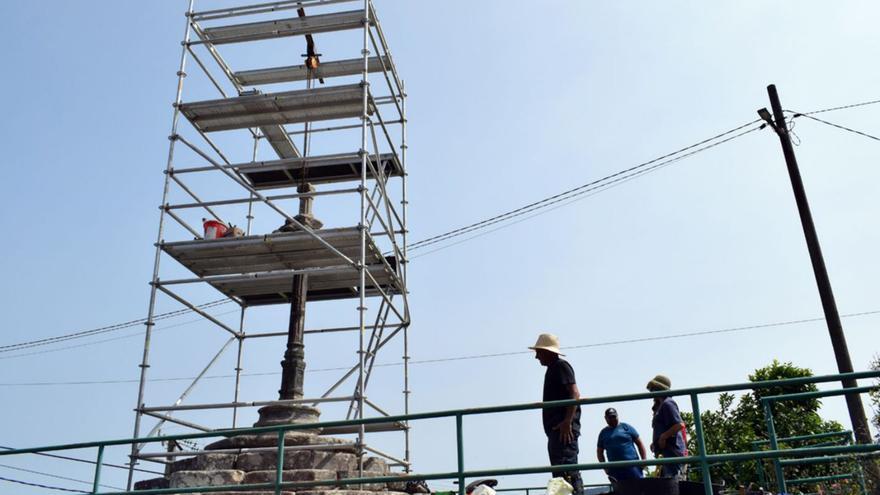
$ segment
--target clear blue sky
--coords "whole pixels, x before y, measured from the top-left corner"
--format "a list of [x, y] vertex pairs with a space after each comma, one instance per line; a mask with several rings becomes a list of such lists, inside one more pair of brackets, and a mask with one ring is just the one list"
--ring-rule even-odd
[[[871, 1], [698, 3], [694, 2], [410, 2], [377, 0], [379, 14], [409, 94], [411, 232], [415, 241], [497, 214], [669, 152], [756, 118], [755, 109], [768, 105], [765, 86], [776, 83], [786, 109], [805, 111], [880, 98], [880, 70], [875, 64], [880, 6]], [[410, 268], [413, 360], [522, 351], [543, 331], [555, 332], [569, 346], [820, 317], [820, 305], [777, 138], [766, 129], [549, 213], [413, 260]], [[54, 336], [145, 316], [185, 4], [184, 0], [157, 2], [7, 2], [0, 4], [4, 107], [0, 128], [5, 155], [0, 226], [6, 237], [0, 263], [3, 324], [0, 345]], [[73, 349], [17, 357], [0, 353], [2, 445], [29, 446], [130, 436], [136, 392], [135, 383], [27, 386], [22, 383], [137, 379], [142, 328], [104, 335], [124, 338]], [[877, 228], [880, 143], [799, 118], [797, 153], [841, 313], [880, 310], [880, 233]], [[571, 350], [568, 354], [584, 396], [639, 392], [650, 377], [664, 372], [680, 387], [744, 381], [749, 372], [777, 358], [827, 374], [836, 370], [826, 329], [820, 322], [724, 334]], [[412, 365], [413, 411], [539, 400], [543, 370], [529, 354]], [[466, 421], [469, 468], [544, 464], [546, 458], [538, 414]], [[225, 338], [219, 331], [188, 316], [158, 324], [153, 378], [192, 377]], [[413, 456], [418, 471], [436, 471], [454, 467], [452, 423], [429, 422], [413, 430]], [[864, 370], [877, 350], [878, 315], [843, 319], [854, 366]], [[333, 368], [354, 360], [352, 336], [308, 340], [309, 368]], [[878, 135], [880, 105], [826, 114], [828, 120]], [[87, 480], [90, 469], [39, 458], [0, 459], [3, 463]], [[282, 341], [249, 347], [247, 373], [277, 372]], [[400, 411], [398, 367], [377, 370], [375, 391]], [[592, 459], [594, 437], [603, 424], [599, 407], [585, 409], [581, 459]], [[245, 379], [243, 400], [273, 398], [278, 376], [253, 376]], [[192, 397], [197, 403], [231, 400], [231, 380], [214, 378]], [[619, 404], [621, 419], [649, 434], [649, 404]], [[151, 382], [147, 393], [154, 403], [172, 402], [186, 382]], [[0, 467], [0, 476], [79, 488], [84, 486]], [[842, 400], [828, 399], [823, 414], [849, 424]], [[307, 396], [336, 377], [329, 372], [307, 375]], [[283, 310], [260, 319], [269, 331], [286, 327]], [[204, 82], [186, 81], [196, 98], [211, 94]], [[216, 374], [232, 373], [232, 353], [219, 362]], [[319, 46], [330, 58], [338, 47], [319, 35]], [[289, 43], [294, 63], [300, 63], [301, 39]], [[244, 67], [259, 67], [261, 59], [238, 54]], [[107, 472], [107, 483], [119, 486], [123, 477]], [[171, 301], [161, 300], [159, 311], [178, 309]], [[124, 452], [115, 450], [109, 461], [124, 463]], [[379, 361], [400, 361], [394, 348]], [[226, 3], [196, 0], [199, 9]], [[516, 481], [542, 484], [541, 476]]]

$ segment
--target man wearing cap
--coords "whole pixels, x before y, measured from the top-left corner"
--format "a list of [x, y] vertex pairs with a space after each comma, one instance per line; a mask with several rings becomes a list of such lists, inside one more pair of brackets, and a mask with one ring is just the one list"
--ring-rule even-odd
[[[544, 408], [542, 416], [544, 431], [548, 438], [548, 452], [551, 465], [578, 464], [578, 439], [580, 432], [580, 420], [581, 410], [580, 406], [570, 406], [568, 407]], [[568, 362], [560, 358], [559, 339], [553, 334], [540, 334], [535, 345], [528, 348], [534, 350], [541, 365], [546, 367], [543, 389], [543, 402], [581, 398], [576, 382], [574, 370]], [[563, 477], [573, 486], [575, 495], [583, 495], [583, 484], [579, 471], [553, 472], [553, 477]]]
[[[658, 396], [654, 398], [652, 426], [653, 432], [653, 442], [650, 446], [656, 457], [680, 457], [685, 455], [686, 450], [683, 433], [684, 426], [677, 403], [670, 396]], [[671, 390], [671, 380], [663, 375], [657, 375], [648, 383], [647, 388], [650, 392], [659, 392]], [[682, 464], [663, 464], [661, 468], [661, 476], [677, 478], [682, 475]]]
[[[608, 408], [605, 412], [605, 419], [607, 426], [600, 431], [597, 444], [597, 457], [600, 462], [606, 462], [606, 451], [608, 462], [646, 459], [646, 450], [635, 428], [628, 424], [619, 422], [617, 411], [613, 408]], [[642, 468], [638, 466], [606, 469], [608, 476], [617, 480], [643, 478]], [[638, 455], [635, 451], [638, 447]]]

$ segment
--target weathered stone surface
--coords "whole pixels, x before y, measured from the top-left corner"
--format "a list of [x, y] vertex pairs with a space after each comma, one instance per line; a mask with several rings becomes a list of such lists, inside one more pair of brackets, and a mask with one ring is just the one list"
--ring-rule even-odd
[[305, 491], [298, 491], [296, 495], [376, 495], [374, 491], [358, 490], [309, 490]]
[[234, 469], [237, 455], [233, 454], [205, 454], [183, 459], [175, 462], [170, 465], [170, 473], [181, 471], [194, 471], [223, 470]]
[[[352, 469], [357, 466], [357, 457], [353, 454], [344, 452], [334, 451], [298, 450], [294, 451], [286, 451], [284, 458], [284, 470], [316, 469], [336, 471]], [[261, 452], [249, 452], [239, 455], [235, 467], [239, 470], [250, 471], [273, 470], [276, 466], [277, 453], [273, 451], [265, 451]]]
[[282, 404], [271, 404], [258, 409], [259, 419], [254, 425], [255, 427], [268, 426], [273, 426], [287, 424], [317, 423], [321, 412], [316, 408], [304, 405]]
[[[303, 481], [314, 481], [337, 480], [337, 471], [317, 469], [297, 469], [295, 470], [286, 470], [282, 471], [282, 480], [286, 482]], [[244, 484], [257, 483], [267, 483], [275, 481], [276, 472], [273, 470], [266, 470], [262, 471], [254, 471], [246, 473], [244, 480]], [[332, 485], [326, 486], [328, 489], [337, 487]]]
[[[340, 488], [346, 489], [362, 490], [381, 491], [386, 490], [387, 486], [385, 482], [379, 483], [339, 484]], [[361, 477], [359, 470], [355, 469], [356, 470], [342, 471], [338, 471], [337, 474], [339, 480], [345, 479]], [[381, 476], [385, 476], [385, 472], [363, 470], [363, 478], [368, 478]]]
[[[134, 483], [134, 490], [143, 490], [158, 489], [169, 488], [169, 479], [162, 477], [158, 478], [154, 478], [140, 481]], [[334, 473], [334, 479], [335, 477], [335, 471]]]
[[[235, 449], [246, 448], [271, 447], [277, 446], [277, 434], [248, 435], [244, 435], [223, 439], [206, 446], [205, 450]], [[337, 449], [341, 446], [346, 446], [345, 451], [354, 452], [356, 449], [353, 443], [347, 440], [331, 437], [319, 436], [313, 432], [290, 431], [285, 433], [284, 443], [291, 446], [296, 445], [332, 445]], [[316, 450], [322, 450], [318, 446]]]
[[[401, 492], [405, 492], [406, 490], [407, 481], [391, 481], [386, 483], [388, 490], [393, 491]], [[408, 473], [391, 472], [387, 474], [390, 476], [403, 476]]]
[[368, 457], [364, 459], [364, 470], [372, 472], [378, 472], [383, 474], [388, 473], [389, 469], [386, 461], [383, 459], [375, 457]]
[[244, 472], [239, 470], [214, 470], [210, 471], [179, 471], [172, 474], [170, 478], [170, 488], [181, 488], [201, 486], [219, 486], [240, 484], [244, 478]]

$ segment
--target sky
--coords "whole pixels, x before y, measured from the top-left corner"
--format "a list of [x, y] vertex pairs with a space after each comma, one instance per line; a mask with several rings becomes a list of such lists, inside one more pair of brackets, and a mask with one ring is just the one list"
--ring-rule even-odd
[[[526, 349], [542, 331], [558, 334], [585, 397], [641, 392], [654, 374], [668, 374], [676, 388], [744, 382], [750, 372], [778, 358], [826, 375], [837, 371], [827, 330], [822, 320], [707, 335], [613, 344], [622, 341], [820, 318], [822, 311], [778, 139], [766, 128], [524, 221], [415, 251], [409, 269], [412, 412], [539, 401], [544, 370]], [[375, 0], [383, 28], [407, 89], [410, 240], [420, 240], [484, 219], [639, 164], [754, 120], [767, 102], [766, 85], [776, 83], [784, 107], [798, 113], [879, 99], [877, 5], [870, 1], [696, 2], [453, 1], [432, 3]], [[0, 262], [0, 309], [4, 315], [0, 347], [139, 319], [146, 316], [186, 3], [166, 0], [159, 2], [3, 2], [1, 89], [7, 96], [0, 128], [5, 153], [0, 226], [7, 236]], [[0, 437], [3, 446], [20, 447], [131, 437], [143, 340], [142, 325], [51, 346], [0, 353]], [[877, 141], [800, 117], [794, 121], [799, 162], [855, 369], [867, 369], [878, 350], [876, 327], [880, 312], [877, 216], [880, 206]], [[148, 404], [171, 404], [228, 337], [191, 314], [157, 322], [152, 351]], [[538, 412], [465, 419], [467, 468], [545, 465], [544, 439]], [[308, 336], [306, 395], [319, 394], [340, 372], [320, 370], [348, 365], [356, 359], [356, 334]], [[448, 471], [455, 466], [454, 423], [436, 420], [415, 424], [411, 437], [415, 471]], [[271, 400], [276, 392], [283, 340], [247, 343], [241, 400]], [[92, 479], [90, 466], [37, 457], [0, 458], [0, 476], [77, 489], [87, 485], [20, 471], [25, 468], [81, 480]], [[392, 412], [403, 412], [400, 340], [379, 355], [370, 393]], [[301, 63], [301, 38], [250, 50], [232, 46], [223, 54], [239, 69]], [[188, 398], [196, 404], [232, 400], [235, 351], [222, 355], [208, 380]], [[825, 113], [824, 119], [878, 136], [879, 104]], [[330, 326], [355, 321], [355, 303], [316, 304], [307, 324]], [[359, 51], [357, 36], [318, 35], [316, 40], [325, 60], [355, 57]], [[329, 200], [316, 202], [316, 213], [329, 226], [354, 226], [354, 204]], [[590, 461], [604, 406], [584, 409], [581, 461]], [[279, 331], [287, 327], [285, 308], [270, 308], [247, 317], [255, 331]], [[640, 402], [612, 404], [644, 435], [651, 433], [649, 404]], [[183, 101], [218, 97], [208, 81], [190, 64]], [[241, 197], [242, 190], [221, 176], [198, 184], [205, 198]], [[315, 140], [315, 152], [356, 151], [357, 135]], [[850, 424], [842, 397], [824, 400], [823, 416]], [[231, 158], [245, 162], [253, 151], [244, 141], [223, 136]], [[265, 209], [256, 211], [255, 232], [271, 232], [279, 221]], [[381, 448], [401, 453], [401, 435], [388, 433], [375, 439]], [[545, 477], [506, 479], [506, 486], [543, 485]], [[211, 311], [235, 326], [239, 316], [229, 305]], [[190, 294], [196, 303], [216, 300], [218, 293], [199, 288]], [[188, 273], [165, 258], [162, 276], [174, 278]], [[38, 490], [0, 482], [0, 493], [43, 493]], [[124, 486], [122, 470], [107, 469], [104, 483]], [[229, 426], [229, 412], [203, 416], [211, 425]], [[196, 0], [196, 10], [228, 5], [229, 1]], [[159, 297], [157, 312], [181, 309], [174, 301]], [[110, 449], [107, 461], [124, 464], [126, 451]], [[193, 155], [179, 154], [180, 166], [199, 164]], [[169, 229], [167, 239], [187, 239], [185, 231]], [[588, 482], [602, 482], [599, 473], [584, 473]], [[94, 449], [73, 454], [93, 459]]]

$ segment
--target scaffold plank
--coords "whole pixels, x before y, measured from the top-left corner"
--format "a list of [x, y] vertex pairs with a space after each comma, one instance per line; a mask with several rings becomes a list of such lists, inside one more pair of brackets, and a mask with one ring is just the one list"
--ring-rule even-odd
[[[242, 71], [234, 73], [234, 77], [241, 86], [250, 86], [307, 80], [311, 75], [312, 79], [337, 77], [361, 74], [364, 67], [364, 62], [362, 58], [346, 60], [323, 62], [310, 74], [310, 70], [304, 65], [289, 66]], [[372, 73], [382, 71], [382, 63], [378, 57], [369, 57], [368, 70]], [[387, 56], [382, 56], [386, 68], [390, 69], [390, 64]]]
[[228, 98], [187, 103], [182, 103], [179, 107], [181, 111], [198, 130], [208, 132], [274, 125], [278, 125], [355, 117], [362, 115], [363, 109], [363, 90], [359, 84], [308, 89], [266, 94], [254, 94]]
[[[297, 186], [306, 179], [309, 183], [316, 184], [350, 181], [359, 181], [361, 177], [362, 158], [356, 153], [343, 154], [254, 162], [235, 165], [234, 169], [240, 173], [257, 189], [266, 189]], [[387, 177], [399, 177], [403, 175], [403, 168], [394, 153], [380, 154], [378, 164], [375, 155], [369, 155], [369, 159], [375, 168]], [[367, 167], [367, 175], [369, 179], [375, 179], [372, 168]]]
[[288, 158], [296, 158], [301, 156], [301, 154], [285, 130], [284, 126], [278, 125], [272, 126], [263, 126], [259, 128], [270, 145], [279, 157], [283, 159]]
[[[231, 238], [163, 243], [162, 249], [199, 277], [229, 274], [263, 272], [278, 270], [317, 268], [344, 264], [344, 260], [307, 233], [301, 232], [278, 233]], [[330, 229], [315, 231], [319, 237], [350, 258], [356, 258], [360, 253], [360, 233], [356, 227]], [[367, 246], [368, 255], [367, 264], [381, 263], [383, 257], [369, 236]]]
[[365, 16], [363, 10], [354, 10], [292, 18], [204, 28], [204, 40], [216, 44], [234, 43], [329, 32], [362, 28]]
[[[211, 286], [228, 296], [238, 297], [248, 306], [290, 303], [290, 297], [293, 275], [288, 273], [280, 273], [256, 277], [245, 277], [208, 281]], [[359, 297], [359, 271], [352, 266], [339, 266], [309, 275], [308, 301], [347, 299]], [[386, 293], [396, 294], [401, 292], [399, 281], [396, 276], [383, 265], [367, 265], [367, 269]], [[371, 286], [368, 276], [365, 297], [379, 296], [379, 291]], [[394, 258], [386, 258], [394, 266]]]

